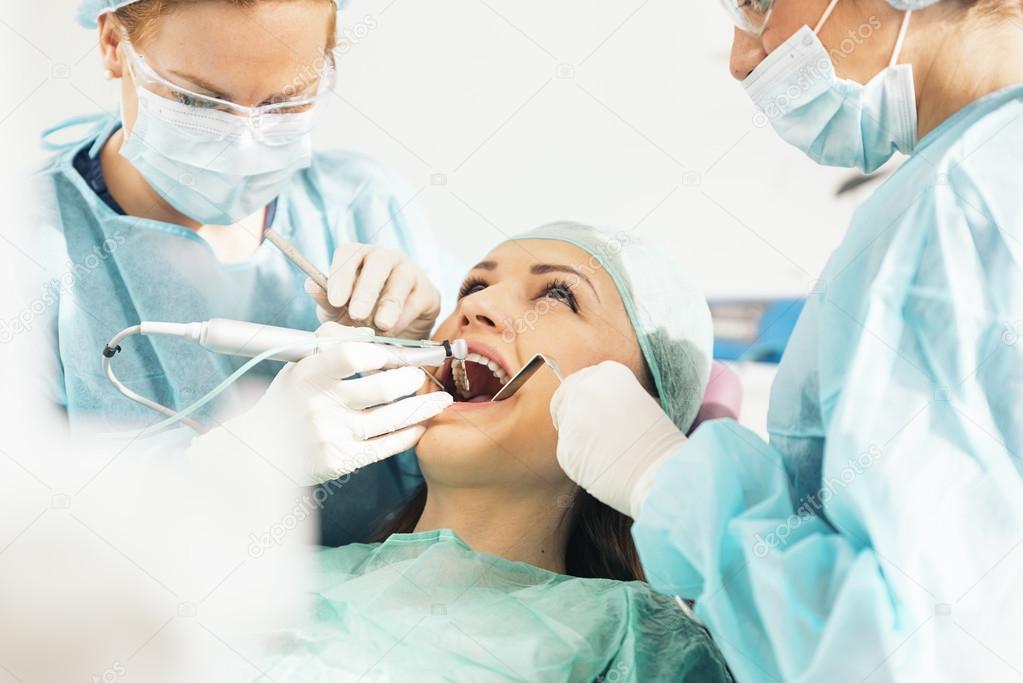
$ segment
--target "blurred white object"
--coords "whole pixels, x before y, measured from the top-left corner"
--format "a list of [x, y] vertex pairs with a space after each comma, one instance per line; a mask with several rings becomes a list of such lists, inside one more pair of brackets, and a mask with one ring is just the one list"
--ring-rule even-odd
[[[284, 627], [299, 618], [300, 592], [308, 582], [301, 548], [314, 539], [315, 516], [300, 490], [257, 458], [226, 453], [217, 459], [186, 466], [178, 452], [110, 449], [74, 452], [65, 446], [21, 467], [0, 462], [0, 495], [4, 508], [0, 531], [0, 681], [114, 681], [253, 680], [258, 674], [263, 635]], [[269, 532], [287, 526], [287, 534]]]

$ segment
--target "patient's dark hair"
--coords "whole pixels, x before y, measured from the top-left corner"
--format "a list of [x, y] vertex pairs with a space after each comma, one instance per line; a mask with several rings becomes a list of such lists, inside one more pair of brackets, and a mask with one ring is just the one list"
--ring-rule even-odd
[[571, 575], [586, 578], [605, 578], [625, 581], [646, 580], [631, 533], [633, 519], [602, 503], [580, 488], [573, 502], [574, 514], [568, 519], [571, 526], [566, 554], [566, 572]]
[[[566, 571], [568, 575], [584, 578], [603, 578], [624, 581], [645, 580], [637, 551], [631, 535], [632, 519], [603, 504], [581, 489], [566, 509], [565, 521], [571, 525], [566, 551]], [[425, 485], [398, 514], [373, 540], [381, 543], [394, 533], [413, 533], [426, 504], [427, 492]]]

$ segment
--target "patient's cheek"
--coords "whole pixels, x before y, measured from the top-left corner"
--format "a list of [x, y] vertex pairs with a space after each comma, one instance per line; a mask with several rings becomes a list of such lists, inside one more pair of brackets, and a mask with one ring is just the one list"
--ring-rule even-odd
[[573, 349], [572, 355], [565, 353], [565, 362], [559, 361], [560, 368], [564, 377], [589, 367], [595, 366], [607, 361], [614, 361], [627, 367], [638, 377], [645, 376], [645, 361], [637, 343], [623, 343], [623, 338], [618, 336], [614, 339], [600, 337], [592, 344], [582, 349]]
[[416, 446], [416, 453], [419, 458], [429, 458], [433, 450], [436, 439], [431, 434], [432, 429], [431, 428], [433, 420], [425, 422], [426, 431]]

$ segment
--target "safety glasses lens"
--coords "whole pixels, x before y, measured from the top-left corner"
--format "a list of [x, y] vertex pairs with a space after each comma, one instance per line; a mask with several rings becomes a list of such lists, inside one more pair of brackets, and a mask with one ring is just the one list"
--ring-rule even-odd
[[131, 45], [126, 43], [124, 48], [131, 67], [131, 71], [136, 87], [140, 87], [159, 97], [199, 110], [218, 111], [235, 115], [252, 117], [256, 116], [298, 114], [305, 113], [314, 109], [324, 96], [333, 89], [336, 76], [333, 65], [328, 65], [323, 68], [318, 81], [305, 89], [309, 94], [256, 107], [247, 107], [214, 97], [195, 92], [177, 85], [159, 75]]
[[763, 32], [775, 0], [719, 0], [735, 25], [741, 30], [758, 35]]

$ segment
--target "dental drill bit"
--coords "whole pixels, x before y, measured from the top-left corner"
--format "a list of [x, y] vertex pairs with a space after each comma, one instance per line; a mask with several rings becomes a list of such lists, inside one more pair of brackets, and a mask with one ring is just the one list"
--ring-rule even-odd
[[465, 360], [456, 358], [453, 362], [452, 373], [457, 367], [458, 371], [456, 379], [462, 391], [467, 395], [470, 391], [470, 383], [465, 365]]
[[529, 360], [494, 396], [491, 400], [496, 401], [504, 400], [515, 394], [539, 369], [545, 365], [549, 366], [559, 380], [564, 380], [559, 366], [555, 360], [539, 352]]

